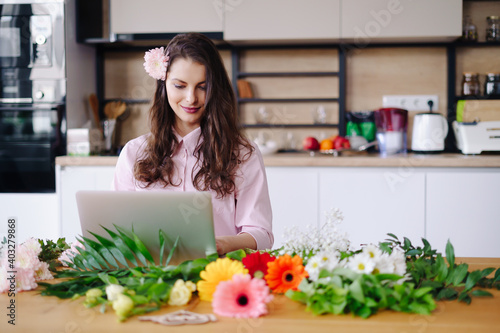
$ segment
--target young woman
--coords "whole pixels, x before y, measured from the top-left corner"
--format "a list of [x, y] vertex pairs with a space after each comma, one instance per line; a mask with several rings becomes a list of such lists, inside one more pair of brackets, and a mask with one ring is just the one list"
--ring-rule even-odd
[[156, 190], [185, 191], [210, 191], [212, 195], [217, 251], [222, 254], [241, 248], [262, 249], [271, 248], [274, 240], [272, 232], [272, 214], [263, 160], [259, 150], [241, 134], [237, 119], [236, 101], [225, 67], [215, 46], [205, 35], [190, 33], [175, 36], [165, 49], [154, 49], [146, 53], [144, 66], [147, 72], [158, 81], [150, 116], [150, 132], [127, 143], [119, 156], [114, 177], [114, 189], [129, 191]]

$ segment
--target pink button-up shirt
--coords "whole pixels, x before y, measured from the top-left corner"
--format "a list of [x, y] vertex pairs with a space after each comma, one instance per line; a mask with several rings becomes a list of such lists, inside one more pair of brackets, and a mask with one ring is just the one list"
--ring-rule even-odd
[[[212, 196], [215, 236], [221, 236], [236, 235], [242, 233], [248, 233], [255, 239], [258, 249], [268, 249], [272, 247], [274, 240], [272, 232], [272, 213], [266, 175], [262, 157], [257, 147], [250, 158], [238, 166], [235, 179], [235, 191], [221, 199], [216, 197], [216, 192], [211, 190]], [[201, 134], [201, 129], [199, 128], [183, 137], [177, 135], [179, 146], [172, 156], [175, 167], [173, 178], [175, 184], [181, 184], [177, 186], [170, 186], [164, 187], [158, 183], [146, 188], [134, 178], [133, 171], [135, 163], [143, 154], [148, 134], [139, 137], [128, 142], [123, 149], [118, 159], [114, 175], [113, 188], [120, 191], [166, 190], [175, 191], [196, 191], [191, 177], [199, 170], [194, 152]], [[192, 169], [196, 170], [192, 175]]]

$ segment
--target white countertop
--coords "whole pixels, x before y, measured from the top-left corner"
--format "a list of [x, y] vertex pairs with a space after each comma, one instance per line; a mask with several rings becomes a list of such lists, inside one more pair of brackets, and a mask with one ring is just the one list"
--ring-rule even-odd
[[[341, 167], [398, 167], [402, 166], [423, 167], [473, 167], [500, 168], [500, 155], [474, 155], [452, 154], [447, 153], [443, 154], [427, 155], [414, 154], [400, 155], [396, 155], [385, 158], [380, 157], [378, 154], [372, 154], [334, 157], [317, 153], [312, 156], [307, 153], [280, 153], [271, 155], [264, 156], [264, 162], [266, 166], [298, 166]], [[117, 156], [90, 156], [86, 157], [60, 156], [56, 158], [56, 164], [62, 166], [116, 166]]]

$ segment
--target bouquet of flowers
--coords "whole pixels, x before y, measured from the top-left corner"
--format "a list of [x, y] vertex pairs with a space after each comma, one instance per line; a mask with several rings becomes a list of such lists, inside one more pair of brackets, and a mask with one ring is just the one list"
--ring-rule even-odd
[[[337, 209], [327, 214], [327, 221], [320, 229], [309, 229], [305, 234], [291, 229], [284, 247], [271, 251], [240, 250], [228, 253], [224, 259], [214, 255], [184, 262], [176, 266], [169, 264], [175, 245], [166, 259], [161, 255], [159, 263], [154, 263], [151, 255], [137, 236], [131, 237], [117, 227], [117, 232], [106, 229], [111, 239], [97, 236], [97, 241], [84, 238], [61, 254], [60, 260], [71, 268], [58, 271], [57, 277], [70, 278], [57, 284], [38, 283], [43, 287], [42, 295], [69, 298], [85, 297], [83, 304], [88, 307], [100, 306], [102, 311], [112, 307], [121, 322], [131, 316], [157, 310], [166, 305], [182, 306], [191, 304], [196, 297], [203, 301], [211, 302], [214, 314], [231, 317], [258, 317], [268, 314], [268, 305], [278, 293], [305, 304], [307, 310], [316, 315], [349, 313], [366, 318], [384, 309], [429, 315], [436, 307], [435, 300], [452, 299], [470, 303], [474, 296], [492, 296], [489, 292], [481, 288], [500, 288], [500, 269], [490, 268], [470, 272], [467, 264], [455, 262], [453, 246], [448, 242], [446, 249], [446, 259], [423, 238], [423, 247], [413, 245], [409, 239], [388, 234], [389, 238], [378, 244], [369, 244], [358, 250], [350, 250], [347, 236], [338, 229], [343, 217]], [[160, 247], [164, 247], [165, 235], [160, 231]]]

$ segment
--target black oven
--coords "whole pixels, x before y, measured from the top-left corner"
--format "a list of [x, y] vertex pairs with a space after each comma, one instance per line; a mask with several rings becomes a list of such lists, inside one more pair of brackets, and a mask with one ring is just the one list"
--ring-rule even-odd
[[66, 141], [65, 134], [65, 105], [26, 105], [0, 106], [0, 193], [42, 193], [55, 191], [55, 156], [65, 154]]
[[4, 193], [55, 192], [55, 156], [65, 154], [66, 138], [66, 92], [64, 14], [64, 0], [0, 0], [0, 192]]

